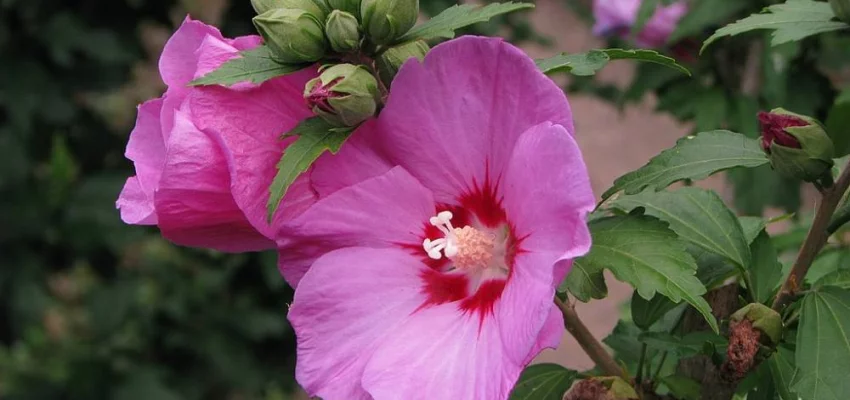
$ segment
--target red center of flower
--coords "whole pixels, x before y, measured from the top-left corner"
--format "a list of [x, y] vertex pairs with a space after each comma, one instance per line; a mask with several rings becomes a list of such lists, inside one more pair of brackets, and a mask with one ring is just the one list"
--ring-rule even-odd
[[333, 110], [328, 101], [331, 98], [336, 97], [340, 97], [340, 94], [333, 91], [332, 88], [342, 79], [341, 77], [331, 81], [327, 85], [323, 85], [320, 83], [315, 84], [306, 97], [306, 101], [311, 109], [317, 107], [326, 112], [332, 112]]
[[516, 237], [499, 200], [496, 196], [497, 188], [487, 183], [481, 187], [477, 186], [459, 199], [460, 206], [442, 206], [438, 208], [439, 213], [425, 224], [423, 244], [415, 250], [431, 268], [422, 274], [422, 292], [427, 298], [420, 308], [455, 302], [461, 311], [478, 315], [482, 324], [485, 317], [493, 312], [495, 304], [501, 296], [513, 268], [515, 255], [523, 251], [519, 248], [523, 239]]

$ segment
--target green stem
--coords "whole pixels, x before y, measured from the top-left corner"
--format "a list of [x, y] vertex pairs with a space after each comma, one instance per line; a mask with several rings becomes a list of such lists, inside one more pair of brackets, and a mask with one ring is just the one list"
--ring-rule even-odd
[[658, 378], [668, 355], [668, 351], [664, 351], [658, 366], [655, 372], [652, 377], [653, 382], [657, 381]]
[[644, 364], [646, 360], [647, 348], [647, 343], [642, 343], [635, 379], [637, 385], [641, 385], [642, 380], [643, 376], [643, 372]]

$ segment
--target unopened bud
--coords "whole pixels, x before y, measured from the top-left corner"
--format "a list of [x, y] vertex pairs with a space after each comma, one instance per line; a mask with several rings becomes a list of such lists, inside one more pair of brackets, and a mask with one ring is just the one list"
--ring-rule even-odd
[[800, 179], [809, 182], [813, 182], [823, 178], [825, 174], [829, 174], [833, 163], [832, 157], [834, 153], [833, 144], [822, 125], [815, 119], [778, 108], [768, 112], [760, 112], [758, 116], [762, 130], [762, 147], [767, 154], [772, 167], [783, 176]]
[[359, 16], [360, 14], [361, 0], [327, 0], [329, 5], [332, 9], [344, 11], [349, 13], [355, 16]]
[[252, 5], [257, 14], [261, 14], [274, 9], [293, 9], [306, 11], [314, 16], [321, 21], [324, 21], [329, 11], [329, 8], [324, 0], [251, 0]]
[[254, 25], [272, 51], [274, 57], [283, 63], [294, 63], [315, 62], [324, 56], [326, 51], [326, 42], [323, 30], [323, 25], [316, 16], [304, 10], [290, 9], [273, 9], [253, 18]]
[[419, 5], [418, 0], [362, 0], [360, 11], [365, 32], [372, 41], [377, 44], [388, 44], [405, 33], [413, 27], [417, 19], [419, 11]]
[[325, 30], [331, 47], [334, 51], [343, 53], [356, 51], [360, 48], [361, 34], [360, 26], [355, 16], [347, 12], [338, 10], [333, 10], [328, 17], [325, 27]]
[[315, 114], [321, 117], [335, 126], [346, 127], [356, 126], [375, 114], [380, 95], [376, 80], [365, 67], [348, 64], [338, 64], [323, 70], [319, 77], [308, 82], [305, 87], [304, 96], [309, 106]]
[[838, 19], [846, 23], [850, 23], [850, 0], [829, 0], [829, 3], [834, 13]]
[[422, 61], [430, 48], [424, 41], [417, 41], [390, 48], [383, 52], [376, 60], [376, 65], [379, 76], [386, 87], [390, 87], [393, 79], [402, 65], [408, 60], [412, 58]]

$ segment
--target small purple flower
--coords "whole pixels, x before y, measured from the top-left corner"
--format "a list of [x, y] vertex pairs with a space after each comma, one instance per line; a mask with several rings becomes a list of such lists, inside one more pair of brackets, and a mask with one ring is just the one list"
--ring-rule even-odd
[[[593, 7], [593, 12], [596, 22], [593, 28], [593, 33], [598, 36], [616, 35], [625, 39], [629, 38], [631, 29], [636, 19], [641, 0], [594, 0]], [[663, 47], [679, 21], [687, 12], [687, 4], [683, 2], [679, 2], [666, 6], [661, 5], [647, 22], [643, 29], [635, 39], [638, 47], [656, 48]]]

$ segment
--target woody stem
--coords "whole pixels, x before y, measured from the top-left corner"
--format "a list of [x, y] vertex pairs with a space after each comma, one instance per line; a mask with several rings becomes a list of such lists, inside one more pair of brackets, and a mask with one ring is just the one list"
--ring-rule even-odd
[[585, 352], [598, 367], [608, 375], [628, 378], [626, 373], [593, 335], [580, 319], [573, 305], [566, 303], [555, 296], [555, 302], [562, 313], [566, 329], [576, 340]]
[[850, 162], [848, 162], [839, 178], [832, 187], [824, 188], [821, 200], [816, 212], [815, 217], [795, 262], [787, 278], [780, 289], [772, 305], [772, 309], [780, 311], [792, 301], [799, 287], [817, 255], [826, 243], [829, 236], [828, 229], [829, 223], [844, 194], [850, 186]]

